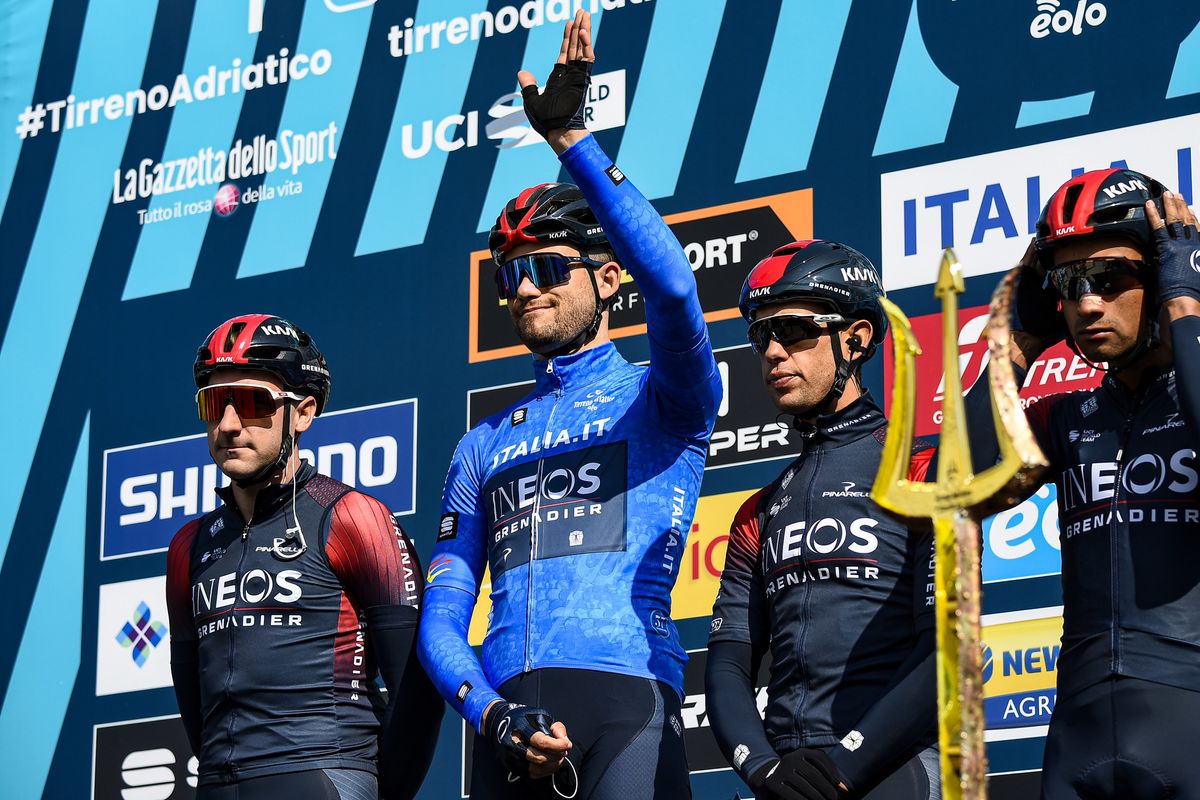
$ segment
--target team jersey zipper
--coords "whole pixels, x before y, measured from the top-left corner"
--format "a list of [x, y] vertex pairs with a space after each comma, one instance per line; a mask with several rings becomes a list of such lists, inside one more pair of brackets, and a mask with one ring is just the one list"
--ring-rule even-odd
[[[234, 671], [236, 644], [236, 628], [231, 627], [229, 636], [228, 665], [225, 684], [225, 694], [228, 699], [231, 692], [231, 684]], [[237, 766], [233, 760], [234, 752], [236, 714], [236, 706], [231, 711], [229, 717], [228, 734], [230, 739], [229, 748], [229, 755], [226, 762], [227, 769], [231, 776], [236, 776]], [[243, 573], [244, 562], [248, 545], [248, 537], [251, 529], [252, 519], [245, 521], [241, 537], [243, 544], [239, 560], [237, 572], [239, 576]], [[236, 603], [234, 608], [231, 613], [236, 611]]]
[[[1112, 650], [1111, 665], [1113, 674], [1119, 674], [1121, 658], [1119, 638], [1119, 595], [1120, 589], [1118, 536], [1119, 506], [1125, 458], [1137, 409], [1136, 401], [1128, 414], [1120, 437], [1116, 460], [1116, 473], [1111, 514], [1109, 545], [1110, 553], [1110, 607], [1112, 622], [1110, 626], [1110, 641]], [[1120, 525], [1129, 533], [1122, 520]]]
[[[531, 639], [533, 608], [534, 573], [538, 540], [541, 492], [539, 488], [535, 492], [534, 506], [532, 512], [530, 548], [528, 567], [525, 638], [524, 671], [528, 672], [533, 670], [531, 655]], [[558, 402], [558, 398], [562, 396], [562, 378], [558, 378], [558, 388], [552, 389], [554, 397], [542, 435], [543, 442], [545, 442], [550, 432], [554, 415]], [[544, 454], [538, 457], [535, 487], [540, 487], [543, 475]], [[553, 359], [547, 359], [546, 374], [557, 377], [554, 368]]]

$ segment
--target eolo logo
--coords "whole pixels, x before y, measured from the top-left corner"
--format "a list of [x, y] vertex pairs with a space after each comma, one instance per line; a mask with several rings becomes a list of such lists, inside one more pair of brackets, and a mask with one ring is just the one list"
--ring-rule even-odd
[[1058, 0], [1040, 0], [1037, 4], [1038, 13], [1030, 23], [1030, 34], [1033, 38], [1042, 39], [1053, 33], [1062, 34], [1069, 32], [1074, 36], [1080, 35], [1085, 24], [1091, 27], [1098, 27], [1106, 20], [1108, 13], [1107, 8], [1100, 2], [1079, 1], [1075, 9], [1061, 8]]

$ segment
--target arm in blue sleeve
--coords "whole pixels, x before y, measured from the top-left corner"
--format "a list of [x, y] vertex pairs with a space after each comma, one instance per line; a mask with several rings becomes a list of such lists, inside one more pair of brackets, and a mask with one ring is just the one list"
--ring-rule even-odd
[[1200, 317], [1188, 315], [1178, 318], [1170, 323], [1176, 375], [1176, 386], [1180, 407], [1186, 421], [1194, 432], [1200, 431]]
[[502, 698], [487, 681], [477, 656], [468, 641], [468, 627], [476, 598], [463, 590], [449, 586], [432, 586], [426, 588], [418, 633], [419, 657], [442, 697], [478, 731], [480, 731], [483, 712], [492, 701]]
[[677, 238], [645, 197], [603, 152], [593, 136], [587, 136], [560, 154], [560, 159], [584, 194], [602, 226], [622, 266], [628, 269], [642, 294], [646, 307], [647, 330], [651, 352], [651, 377], [660, 396], [672, 412], [662, 417], [685, 434], [706, 435], [711, 429], [721, 397], [721, 383], [712, 351], [690, 264]]

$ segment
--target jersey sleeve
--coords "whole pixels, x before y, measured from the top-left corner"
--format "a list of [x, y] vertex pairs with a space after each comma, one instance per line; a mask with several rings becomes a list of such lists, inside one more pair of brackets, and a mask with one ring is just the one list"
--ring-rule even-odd
[[166, 594], [171, 647], [171, 668], [173, 685], [183, 724], [194, 754], [199, 756], [201, 744], [202, 718], [200, 688], [198, 644], [191, 602], [190, 554], [194, 539], [199, 527], [200, 519], [186, 524], [174, 537], [168, 549], [166, 579]]
[[477, 445], [477, 427], [464, 436], [452, 458], [443, 493], [442, 515], [437, 538], [428, 571], [427, 588], [418, 634], [418, 651], [422, 662], [441, 696], [478, 731], [481, 727], [483, 713], [489, 703], [500, 698], [485, 676], [480, 662], [468, 641], [468, 627], [486, 565], [487, 547], [486, 525], [481, 504], [483, 467]]
[[766, 490], [759, 490], [747, 499], [739, 509], [731, 525], [725, 563], [713, 612], [709, 642], [735, 641], [751, 644], [755, 652], [761, 654], [769, 643], [769, 623], [767, 615], [765, 589], [759, 563], [760, 535], [757, 509]]
[[418, 606], [421, 599], [423, 581], [412, 543], [396, 523], [389, 511], [379, 500], [353, 490], [340, 498], [332, 510], [329, 534], [325, 550], [331, 566], [352, 601], [360, 611], [371, 607], [399, 605]]
[[591, 135], [561, 153], [560, 159], [585, 196], [603, 227], [618, 259], [635, 280], [645, 302], [647, 330], [650, 348], [650, 379], [663, 428], [687, 438], [705, 437], [711, 432], [722, 393], [721, 381], [711, 348], [691, 266], [679, 242], [653, 206], [605, 154]]
[[1176, 390], [1181, 411], [1195, 438], [1200, 430], [1200, 317], [1188, 315], [1175, 320], [1170, 324], [1174, 361], [1176, 372]]

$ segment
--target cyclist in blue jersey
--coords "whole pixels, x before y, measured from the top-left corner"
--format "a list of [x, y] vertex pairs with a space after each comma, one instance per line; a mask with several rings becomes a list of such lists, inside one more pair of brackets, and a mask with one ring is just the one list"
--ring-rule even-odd
[[[583, 125], [584, 101], [593, 59], [589, 15], [581, 11], [566, 29], [559, 59], [541, 95], [528, 72], [519, 74], [530, 124], [547, 139], [578, 186], [548, 183], [525, 190], [506, 205], [489, 237], [499, 290], [522, 342], [533, 353], [536, 387], [531, 394], [467, 432], [456, 449], [445, 484], [441, 525], [430, 565], [418, 650], [439, 691], [476, 731], [471, 780], [472, 798], [573, 798], [690, 797], [680, 715], [685, 654], [670, 616], [670, 598], [693, 515], [721, 387], [689, 263], [675, 237], [644, 197], [602, 151]], [[650, 366], [638, 367], [625, 362], [608, 338], [608, 306], [619, 289], [622, 267], [630, 270], [645, 301]], [[490, 567], [492, 614], [480, 661], [469, 645], [466, 631], [486, 569]]]
[[[1200, 797], [1200, 764], [1192, 750], [1200, 725], [1200, 566], [1195, 539], [1200, 531], [1200, 466], [1196, 458], [1200, 425], [1200, 238], [1195, 217], [1182, 198], [1140, 172], [1113, 168], [1082, 173], [1056, 189], [1043, 211], [1017, 286], [1013, 363], [1026, 368], [1050, 345], [1064, 338], [1083, 359], [1108, 373], [1099, 388], [1047, 397], [1029, 408], [1026, 416], [1051, 464], [1048, 477], [1056, 482], [1061, 544], [1064, 624], [1055, 703], [1046, 744], [1042, 792], [1050, 800], [1109, 798], [1132, 800]], [[967, 396], [973, 408], [972, 452], [981, 467], [998, 456], [983, 379]]]
[[[728, 761], [762, 800], [933, 800], [940, 797], [936, 732], [932, 539], [929, 531], [910, 531], [904, 520], [880, 508], [868, 494], [880, 464], [888, 424], [883, 411], [861, 384], [861, 367], [883, 341], [888, 321], [878, 300], [884, 295], [874, 265], [857, 250], [836, 242], [808, 240], [781, 246], [752, 270], [742, 288], [740, 304], [768, 391], [781, 413], [791, 415], [804, 448], [775, 481], [746, 500], [734, 519], [711, 628], [706, 674], [706, 700], [714, 735]], [[767, 652], [771, 662], [765, 719], [760, 715], [754, 679]], [[924, 480], [934, 449], [919, 442], [911, 458], [909, 479]]]

